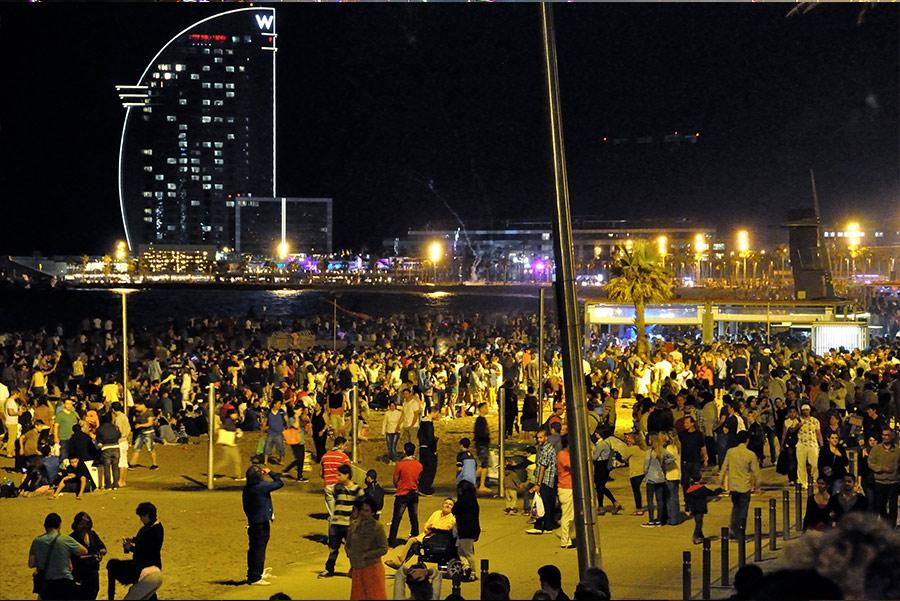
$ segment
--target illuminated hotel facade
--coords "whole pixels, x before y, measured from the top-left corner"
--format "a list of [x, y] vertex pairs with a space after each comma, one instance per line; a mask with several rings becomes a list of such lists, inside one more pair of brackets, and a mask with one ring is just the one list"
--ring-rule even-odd
[[146, 244], [233, 247], [240, 235], [236, 230], [236, 200], [257, 197], [276, 198], [276, 158], [275, 153], [276, 97], [275, 64], [277, 34], [274, 8], [253, 8], [235, 9], [200, 20], [171, 38], [152, 58], [135, 85], [116, 86], [126, 112], [121, 136], [118, 165], [120, 203], [128, 247], [133, 251]]

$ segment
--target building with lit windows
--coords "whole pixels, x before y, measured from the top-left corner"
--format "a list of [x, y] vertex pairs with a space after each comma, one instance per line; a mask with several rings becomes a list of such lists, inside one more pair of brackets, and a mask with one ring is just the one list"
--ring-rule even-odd
[[274, 8], [239, 8], [202, 19], [178, 33], [154, 55], [135, 85], [116, 86], [126, 111], [119, 151], [119, 196], [127, 242], [132, 252], [142, 244], [221, 247], [236, 247], [235, 198], [275, 197], [275, 61], [277, 34]]
[[208, 279], [213, 270], [216, 253], [215, 247], [192, 245], [188, 246], [168, 245], [141, 245], [140, 250], [140, 256], [139, 263], [141, 274], [145, 276], [171, 276], [175, 275], [184, 276], [204, 276]]

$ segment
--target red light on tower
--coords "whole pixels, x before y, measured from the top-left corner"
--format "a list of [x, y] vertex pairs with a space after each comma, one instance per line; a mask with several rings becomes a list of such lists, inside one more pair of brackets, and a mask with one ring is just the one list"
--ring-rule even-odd
[[271, 43], [273, 42], [273, 37], [268, 37], [268, 42]]

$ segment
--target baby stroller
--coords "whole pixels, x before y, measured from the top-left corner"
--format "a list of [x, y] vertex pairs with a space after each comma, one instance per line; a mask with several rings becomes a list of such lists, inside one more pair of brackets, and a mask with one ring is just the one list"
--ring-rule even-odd
[[465, 578], [465, 567], [459, 557], [456, 537], [453, 531], [434, 531], [425, 538], [418, 549], [419, 561], [423, 563], [436, 563], [438, 569], [449, 577], [456, 575]]

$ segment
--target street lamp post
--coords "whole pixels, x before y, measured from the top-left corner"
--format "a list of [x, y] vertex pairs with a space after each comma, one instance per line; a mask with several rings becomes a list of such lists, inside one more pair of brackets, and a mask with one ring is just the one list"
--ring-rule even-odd
[[595, 510], [592, 500], [592, 481], [588, 445], [585, 383], [583, 376], [574, 264], [574, 251], [560, 103], [555, 34], [553, 23], [552, 5], [544, 1], [540, 4], [551, 134], [555, 200], [553, 227], [554, 233], [553, 240], [556, 275], [556, 295], [562, 347], [570, 447], [577, 550], [580, 576], [584, 576], [587, 570], [598, 565], [600, 555], [599, 540], [597, 535]]
[[123, 406], [127, 412], [128, 404], [128, 342], [127, 319], [127, 295], [138, 291], [134, 289], [120, 288], [111, 290], [121, 296], [122, 333], [123, 370], [122, 374], [123, 392]]

